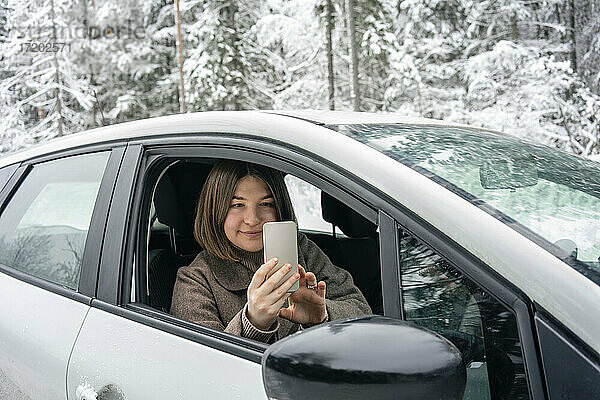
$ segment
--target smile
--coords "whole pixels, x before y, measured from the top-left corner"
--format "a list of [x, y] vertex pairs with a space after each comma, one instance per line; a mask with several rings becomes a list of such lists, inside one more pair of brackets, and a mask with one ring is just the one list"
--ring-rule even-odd
[[246, 236], [252, 238], [254, 238], [262, 235], [262, 231], [251, 231], [245, 232], [241, 231], [239, 232]]

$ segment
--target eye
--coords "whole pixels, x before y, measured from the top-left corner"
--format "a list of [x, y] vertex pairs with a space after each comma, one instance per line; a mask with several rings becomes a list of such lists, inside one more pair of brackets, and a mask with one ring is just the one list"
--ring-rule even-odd
[[244, 204], [242, 203], [233, 203], [235, 204], [231, 204], [230, 207], [233, 208], [239, 208], [244, 206]]
[[262, 206], [269, 207], [273, 207], [274, 205], [274, 203], [272, 202], [263, 202], [259, 204]]

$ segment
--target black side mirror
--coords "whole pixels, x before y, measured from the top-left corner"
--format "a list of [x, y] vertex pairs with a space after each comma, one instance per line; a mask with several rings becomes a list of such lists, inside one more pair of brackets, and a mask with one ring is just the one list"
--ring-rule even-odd
[[262, 359], [263, 381], [269, 399], [396, 399], [425, 400], [438, 399], [457, 400], [462, 399], [466, 382], [466, 368], [459, 351], [453, 344], [441, 336], [411, 323], [379, 316], [369, 316], [330, 322], [285, 338], [269, 347]]

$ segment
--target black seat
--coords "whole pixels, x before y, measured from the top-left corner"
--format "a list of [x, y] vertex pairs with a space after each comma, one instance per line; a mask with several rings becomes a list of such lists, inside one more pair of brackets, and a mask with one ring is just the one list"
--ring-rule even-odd
[[168, 313], [170, 309], [173, 289], [176, 278], [177, 270], [181, 267], [189, 264], [188, 259], [183, 257], [177, 256], [174, 252], [169, 249], [156, 249], [150, 251], [149, 256], [148, 276], [149, 298], [149, 305], [152, 307]]
[[169, 240], [167, 245], [162, 241], [151, 236], [150, 245], [161, 243], [159, 248], [150, 248], [148, 259], [148, 272], [149, 306], [169, 313], [172, 295], [178, 269], [182, 266], [189, 265], [201, 249], [194, 239], [193, 234], [193, 227], [196, 203], [203, 184], [210, 169], [210, 165], [194, 163], [179, 163], [172, 166], [163, 174], [158, 183], [154, 195], [154, 205], [158, 221], [168, 227]]
[[377, 226], [369, 221], [341, 202], [326, 193], [322, 192], [321, 198], [322, 214], [324, 220], [331, 223], [334, 227], [338, 227], [347, 237], [336, 237], [335, 235], [313, 234], [308, 235], [329, 257], [334, 265], [344, 268], [352, 275], [355, 285], [362, 291], [374, 314], [383, 314], [383, 306], [381, 290], [381, 275], [379, 261], [379, 250]]

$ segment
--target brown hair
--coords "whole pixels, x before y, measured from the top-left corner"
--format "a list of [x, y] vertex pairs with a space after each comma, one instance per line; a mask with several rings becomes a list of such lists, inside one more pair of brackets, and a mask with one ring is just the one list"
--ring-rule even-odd
[[263, 180], [273, 195], [278, 221], [297, 221], [284, 180], [284, 176], [280, 171], [259, 165], [238, 161], [221, 160], [215, 163], [208, 176], [200, 195], [197, 207], [194, 228], [194, 236], [197, 242], [211, 255], [227, 260], [238, 261], [234, 252], [233, 245], [227, 238], [224, 231], [224, 224], [238, 181], [248, 175]]

